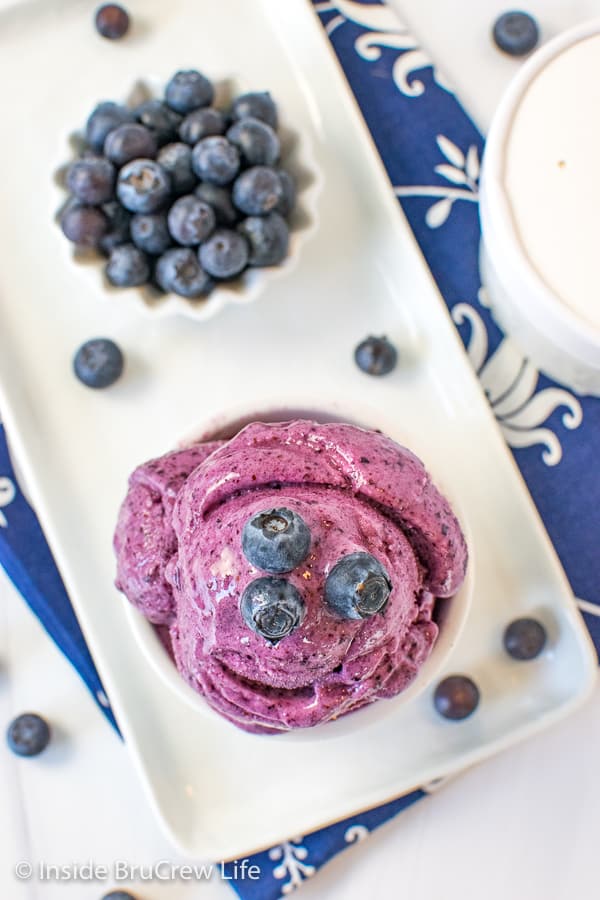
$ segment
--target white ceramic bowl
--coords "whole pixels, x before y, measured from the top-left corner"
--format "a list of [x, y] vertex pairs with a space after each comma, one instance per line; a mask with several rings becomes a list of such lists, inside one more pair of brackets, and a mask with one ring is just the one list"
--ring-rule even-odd
[[598, 228], [597, 208], [600, 201], [600, 179], [596, 162], [600, 99], [600, 19], [565, 33], [538, 50], [523, 66], [505, 94], [494, 117], [486, 144], [481, 177], [480, 210], [483, 236], [481, 256], [482, 279], [488, 290], [492, 311], [502, 326], [542, 371], [582, 394], [600, 395], [600, 299], [596, 261]]
[[[347, 716], [311, 728], [295, 729], [278, 738], [312, 740], [349, 734], [357, 727], [362, 727], [378, 720], [396, 710], [398, 705], [408, 702], [433, 683], [459, 639], [472, 601], [475, 563], [471, 550], [472, 546], [468, 526], [460, 510], [460, 505], [444, 483], [432, 473], [435, 482], [449, 499], [459, 519], [470, 550], [470, 556], [465, 583], [453, 598], [438, 601], [437, 621], [440, 626], [439, 634], [430, 654], [412, 683], [404, 691], [393, 698], [375, 702]], [[155, 628], [131, 605], [127, 604], [127, 615], [138, 646], [154, 670], [168, 687], [197, 713], [214, 717], [219, 717], [202, 696], [191, 688], [179, 673], [161, 641]], [[195, 440], [231, 437], [242, 427], [252, 421], [284, 421], [299, 418], [310, 418], [321, 422], [344, 421], [369, 427], [367, 422], [358, 422], [352, 417], [310, 408], [304, 407], [284, 410], [280, 408], [258, 411], [251, 414], [239, 408], [230, 410], [216, 421], [212, 420], [196, 427], [176, 442], [174, 446], [184, 446]], [[415, 445], [408, 439], [402, 442], [409, 448]]]
[[[308, 136], [286, 122], [284, 108], [278, 107], [280, 122], [278, 133], [281, 143], [281, 166], [290, 172], [296, 182], [297, 192], [296, 204], [289, 221], [290, 237], [288, 255], [280, 265], [262, 268], [247, 268], [236, 280], [218, 283], [206, 298], [190, 300], [174, 294], [163, 294], [149, 286], [125, 289], [113, 287], [104, 276], [105, 259], [97, 253], [74, 248], [72, 254], [74, 262], [82, 267], [93, 283], [93, 289], [103, 295], [110, 303], [122, 302], [128, 298], [135, 302], [141, 313], [155, 318], [174, 315], [187, 317], [199, 321], [210, 319], [220, 310], [230, 304], [247, 304], [255, 302], [273, 280], [293, 271], [299, 259], [302, 246], [316, 229], [318, 222], [318, 199], [322, 186], [322, 178]], [[132, 108], [145, 100], [163, 96], [165, 84], [150, 77], [137, 81], [123, 102]], [[234, 96], [252, 90], [250, 86], [237, 77], [215, 82], [216, 95], [214, 105], [225, 109]], [[58, 204], [65, 204], [64, 175], [73, 155], [65, 153], [66, 161], [57, 174], [57, 182], [62, 192]], [[71, 146], [75, 150], [81, 149], [83, 138], [79, 132], [70, 135]]]

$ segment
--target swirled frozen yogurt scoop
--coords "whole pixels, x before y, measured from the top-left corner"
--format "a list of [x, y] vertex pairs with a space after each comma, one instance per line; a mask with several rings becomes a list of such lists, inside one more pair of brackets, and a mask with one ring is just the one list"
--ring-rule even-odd
[[222, 715], [247, 731], [273, 733], [325, 722], [379, 699], [396, 695], [410, 683], [429, 654], [439, 630], [434, 620], [436, 598], [451, 597], [463, 583], [468, 551], [461, 529], [447, 501], [437, 490], [418, 457], [379, 433], [344, 424], [321, 424], [302, 420], [285, 423], [249, 425], [228, 441], [197, 444], [141, 466], [132, 475], [115, 534], [119, 588], [154, 623], [168, 625], [176, 665], [183, 677]]

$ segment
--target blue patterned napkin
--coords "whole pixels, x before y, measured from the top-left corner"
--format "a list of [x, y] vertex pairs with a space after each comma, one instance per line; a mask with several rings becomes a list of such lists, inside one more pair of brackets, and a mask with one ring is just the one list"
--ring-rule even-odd
[[[477, 204], [482, 138], [440, 74], [394, 11], [377, 0], [313, 0], [314, 8], [337, 55], [366, 120], [395, 191], [463, 339], [468, 354], [560, 556], [596, 645], [600, 647], [600, 584], [597, 577], [600, 483], [597, 474], [597, 448], [600, 444], [600, 401], [576, 396], [542, 376], [492, 321], [478, 274], [479, 225]], [[117, 727], [91, 658], [37, 519], [18, 488], [0, 425], [0, 562], [48, 632], [78, 671], [112, 725]], [[231, 882], [243, 900], [271, 900], [287, 894], [343, 848], [366, 837], [369, 832], [427, 794], [420, 789], [400, 799], [304, 837], [295, 838], [251, 858], [263, 872], [260, 880]]]

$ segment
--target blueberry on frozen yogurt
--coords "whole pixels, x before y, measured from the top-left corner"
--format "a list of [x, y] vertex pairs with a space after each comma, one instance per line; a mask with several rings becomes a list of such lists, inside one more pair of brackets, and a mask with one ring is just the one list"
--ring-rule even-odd
[[303, 561], [308, 554], [310, 546], [310, 531], [301, 516], [284, 506], [263, 511], [249, 519], [244, 526], [242, 534], [242, 549], [245, 556], [251, 564], [267, 572], [280, 574], [291, 571]]
[[272, 644], [277, 643], [298, 627], [305, 615], [305, 607], [299, 591], [284, 578], [262, 577], [251, 582], [246, 588], [241, 599], [240, 610], [243, 620], [252, 630]]
[[392, 585], [388, 574], [380, 562], [373, 555], [363, 552], [356, 552], [343, 557], [333, 568], [327, 578], [325, 585], [325, 599], [330, 608], [341, 617], [359, 619], [383, 612], [389, 597]]

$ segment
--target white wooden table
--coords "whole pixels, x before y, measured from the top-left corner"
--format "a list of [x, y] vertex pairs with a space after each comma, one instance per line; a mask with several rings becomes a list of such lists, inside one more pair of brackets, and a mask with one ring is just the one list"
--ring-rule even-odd
[[[410, 896], [411, 900], [507, 900], [569, 900], [597, 895], [597, 839], [600, 802], [600, 686], [589, 704], [565, 724], [463, 775], [336, 859], [302, 888], [305, 899], [356, 900]], [[0, 572], [0, 726], [24, 710], [40, 711], [52, 721], [59, 737], [45, 755], [36, 760], [17, 761], [0, 740], [0, 897], [10, 900], [69, 900], [98, 900], [112, 883], [18, 881], [13, 874], [16, 862], [33, 859], [61, 866], [89, 861], [111, 867], [116, 860], [147, 866], [162, 860], [177, 863], [179, 859], [161, 835], [122, 744], [103, 719], [71, 667], [52, 644], [4, 576]], [[499, 0], [393, 0], [402, 16], [453, 81], [463, 101], [483, 130], [487, 127], [503, 87], [519, 65], [490, 48], [488, 33], [495, 16], [508, 7]], [[528, 0], [527, 9], [537, 15], [545, 38], [568, 26], [600, 14], [600, 0]], [[134, 887], [143, 900], [217, 900], [234, 896], [230, 887], [215, 876], [210, 882], [152, 881]]]

